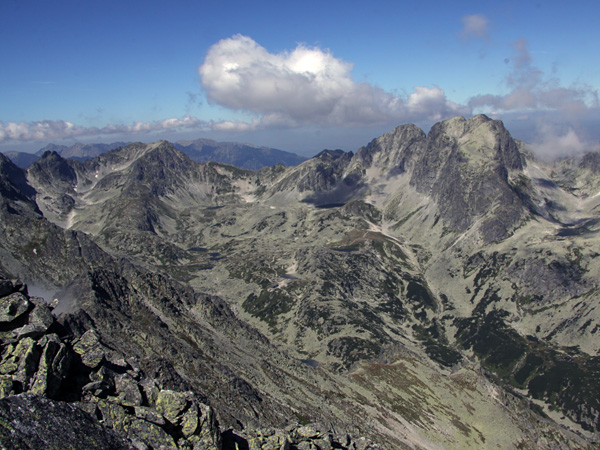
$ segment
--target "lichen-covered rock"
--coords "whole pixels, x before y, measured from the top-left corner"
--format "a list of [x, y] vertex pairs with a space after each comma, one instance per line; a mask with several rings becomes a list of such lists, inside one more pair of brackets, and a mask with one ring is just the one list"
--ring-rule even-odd
[[29, 313], [27, 324], [14, 330], [13, 334], [17, 339], [21, 339], [25, 337], [32, 337], [37, 339], [47, 333], [54, 322], [54, 318], [49, 307], [47, 305], [43, 299], [35, 297], [31, 297], [29, 300], [35, 305], [34, 309]]
[[190, 394], [168, 390], [161, 390], [158, 395], [156, 402], [156, 410], [160, 413], [173, 424], [178, 424], [181, 418], [182, 413], [184, 412], [190, 403]]
[[180, 422], [181, 426], [181, 431], [184, 437], [187, 438], [193, 435], [198, 431], [200, 423], [199, 422], [199, 415], [198, 406], [194, 403], [193, 403], [183, 415]]
[[42, 348], [31, 338], [23, 338], [15, 348], [11, 357], [8, 361], [9, 365], [16, 363], [18, 366], [16, 371], [13, 376], [13, 380], [18, 382], [20, 386], [20, 392], [25, 392], [29, 389], [31, 380], [37, 369]]
[[0, 298], [0, 324], [8, 324], [14, 321], [28, 311], [31, 305], [31, 304], [25, 295], [19, 292], [15, 292], [11, 294]]
[[93, 369], [97, 368], [105, 358], [104, 347], [100, 341], [98, 334], [95, 330], [87, 330], [78, 341], [74, 343], [73, 348], [76, 353], [80, 355], [83, 364]]
[[139, 386], [140, 386], [147, 401], [148, 405], [153, 406], [156, 404], [160, 390], [155, 380], [151, 378], [144, 378], [139, 382]]
[[108, 395], [114, 395], [115, 391], [115, 375], [112, 370], [103, 365], [97, 372], [90, 373], [90, 382], [81, 388], [85, 391], [90, 392], [97, 397], [104, 397]]
[[115, 377], [115, 387], [118, 397], [118, 402], [124, 406], [141, 406], [143, 402], [142, 394], [136, 381], [128, 374], [122, 374]]
[[3, 398], [9, 395], [13, 389], [13, 383], [12, 376], [6, 375], [0, 375], [0, 398]]
[[163, 428], [153, 423], [133, 417], [126, 428], [128, 439], [140, 441], [150, 445], [154, 449], [166, 450], [177, 449], [178, 447], [173, 437], [166, 432]]
[[164, 416], [155, 411], [153, 408], [141, 406], [135, 406], [135, 416], [140, 419], [153, 423], [160, 426], [164, 426], [166, 423]]
[[316, 428], [312, 426], [302, 426], [295, 429], [295, 434], [298, 439], [318, 439], [324, 436], [324, 433], [320, 431]]
[[203, 444], [207, 449], [211, 450], [215, 449], [220, 450], [222, 446], [222, 437], [214, 410], [210, 406], [202, 404], [198, 405], [200, 415], [199, 424], [199, 430], [195, 435]]
[[40, 344], [43, 345], [43, 351], [40, 360], [38, 369], [31, 387], [30, 392], [40, 395], [45, 395], [53, 399], [59, 391], [62, 380], [66, 377], [70, 362], [70, 356], [66, 346], [62, 343], [57, 335], [52, 334], [45, 336], [40, 340]]
[[291, 449], [291, 441], [288, 435], [287, 437], [284, 432], [280, 430], [261, 430], [257, 435], [248, 439], [248, 446], [250, 450], [284, 450]]
[[132, 420], [132, 416], [128, 414], [125, 408], [108, 400], [98, 399], [97, 402], [97, 407], [100, 414], [102, 423], [111, 428], [122, 435], [127, 435], [128, 428]]
[[276, 429], [259, 429], [246, 431], [243, 437], [230, 433], [225, 433], [227, 445], [242, 448], [246, 447], [250, 450], [329, 450], [337, 449], [344, 450], [383, 450], [367, 438], [362, 437], [354, 441], [347, 435], [340, 436], [318, 424], [292, 426], [284, 430]]

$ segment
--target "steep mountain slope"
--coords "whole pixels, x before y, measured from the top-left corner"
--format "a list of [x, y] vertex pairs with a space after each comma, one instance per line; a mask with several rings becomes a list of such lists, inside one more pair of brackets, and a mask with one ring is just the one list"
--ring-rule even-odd
[[72, 283], [62, 292], [63, 324], [76, 336], [95, 328], [107, 344], [137, 359], [145, 373], [161, 373], [161, 367], [174, 367], [172, 383], [204, 394], [224, 423], [242, 433], [241, 427], [282, 426], [286, 420], [317, 420], [358, 435], [367, 434], [385, 447], [459, 448], [474, 447], [579, 448], [592, 443], [599, 429], [598, 324], [597, 202], [592, 154], [585, 163], [564, 162], [561, 170], [543, 165], [523, 152], [501, 123], [480, 115], [470, 119], [454, 118], [435, 125], [427, 135], [413, 125], [403, 125], [353, 153], [328, 150], [295, 167], [275, 166], [252, 171], [215, 163], [196, 164], [168, 143], [133, 144], [84, 162], [67, 161], [51, 151], [30, 167], [19, 201], [36, 217], [43, 215], [66, 233], [84, 233], [112, 257], [107, 270], [96, 267], [73, 270]]
[[2, 153], [9, 158], [18, 166], [25, 169], [32, 163], [40, 157], [35, 154], [23, 152], [13, 151], [7, 151]]

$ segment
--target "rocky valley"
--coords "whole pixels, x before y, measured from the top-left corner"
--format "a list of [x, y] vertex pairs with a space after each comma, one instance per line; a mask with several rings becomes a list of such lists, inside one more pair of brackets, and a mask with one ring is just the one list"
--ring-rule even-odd
[[25, 171], [0, 154], [0, 443], [7, 448], [61, 448], [214, 449], [328, 449], [598, 448], [600, 434], [600, 261], [600, 156], [594, 153], [548, 163], [537, 159], [498, 122], [481, 115], [468, 119], [457, 117], [435, 124], [427, 134], [414, 125], [402, 125], [356, 151], [326, 150], [294, 167], [278, 165], [251, 170], [214, 162], [195, 162], [167, 141], [128, 144], [85, 160], [72, 160], [48, 150]]

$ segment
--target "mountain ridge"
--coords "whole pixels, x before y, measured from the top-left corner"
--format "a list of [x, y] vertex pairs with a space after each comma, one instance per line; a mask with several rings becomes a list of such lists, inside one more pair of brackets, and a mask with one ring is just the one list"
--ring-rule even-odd
[[[169, 143], [134, 144], [83, 162], [65, 160], [50, 152], [25, 173], [16, 171], [29, 188], [29, 205], [47, 236], [82, 235], [107, 262], [65, 270], [60, 261], [36, 260], [40, 234], [26, 221], [18, 222], [22, 232], [17, 238], [32, 245], [1, 244], [3, 253], [26, 263], [2, 269], [14, 276], [30, 276], [20, 269], [30, 264], [57, 289], [61, 280], [72, 280], [59, 295], [62, 321], [77, 337], [96, 328], [105, 342], [145, 361], [144, 373], [158, 373], [148, 354], [165, 345], [165, 387], [181, 378], [206, 395], [224, 424], [240, 437], [251, 428], [282, 425], [275, 417], [329, 422], [355, 436], [367, 435], [385, 448], [423, 447], [479, 448], [483, 445], [578, 448], [597, 444], [600, 364], [596, 334], [600, 327], [597, 254], [599, 250], [594, 158], [564, 162], [561, 171], [526, 155], [500, 122], [479, 115], [469, 119], [453, 118], [436, 125], [427, 134], [413, 125], [402, 125], [354, 152], [328, 150], [295, 167], [272, 166], [253, 171], [218, 163], [195, 163]], [[219, 394], [219, 376], [233, 383]], [[37, 269], [46, 263], [61, 277]], [[145, 348], [139, 344], [142, 333], [151, 344]], [[9, 225], [15, 213], [3, 216]]]
[[[213, 161], [233, 165], [245, 169], [257, 170], [263, 167], [281, 164], [288, 166], [299, 164], [307, 159], [294, 153], [267, 147], [262, 147], [233, 142], [220, 142], [209, 139], [200, 138], [193, 140], [180, 140], [173, 144], [177, 149], [185, 153], [193, 160], [197, 162], [206, 162]], [[128, 146], [132, 142], [116, 142], [108, 144], [101, 143], [95, 144], [76, 143], [70, 146], [53, 144], [48, 144], [34, 154], [19, 152], [6, 152], [6, 156], [10, 158], [19, 166], [26, 169], [48, 151], [55, 152], [65, 159], [83, 161], [97, 157], [103, 154], [119, 148]]]

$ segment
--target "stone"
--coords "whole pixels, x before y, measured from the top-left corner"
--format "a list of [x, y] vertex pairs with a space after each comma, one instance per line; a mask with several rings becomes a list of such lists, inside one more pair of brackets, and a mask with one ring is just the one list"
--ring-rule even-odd
[[[187, 446], [182, 448], [190, 448], [194, 450], [222, 450], [222, 445], [220, 441], [216, 442], [212, 440], [201, 436], [195, 435], [183, 441], [182, 444]], [[236, 446], [236, 448], [247, 448], [250, 450], [252, 450], [252, 447], [242, 447]]]
[[153, 423], [133, 417], [130, 423], [126, 426], [128, 438], [143, 442], [155, 449], [168, 450], [173, 449], [173, 450], [178, 448], [172, 436], [167, 433], [163, 428]]
[[13, 283], [9, 280], [4, 278], [0, 278], [0, 297], [3, 297], [8, 295], [14, 292]]
[[34, 309], [30, 312], [28, 319], [28, 323], [22, 327], [14, 330], [13, 334], [17, 339], [21, 339], [25, 337], [29, 337], [38, 338], [44, 335], [54, 323], [54, 318], [49, 307], [42, 298], [31, 297], [30, 300], [35, 305]]
[[333, 450], [332, 442], [328, 439], [316, 439], [315, 441], [314, 439], [314, 444], [321, 450]]
[[7, 296], [0, 298], [0, 325], [5, 324], [10, 324], [23, 315], [28, 311], [31, 305], [30, 301], [28, 300], [26, 296], [19, 292], [15, 292]]
[[38, 365], [42, 350], [37, 343], [32, 339], [28, 337], [21, 340], [15, 348], [10, 358], [11, 362], [18, 364], [16, 372], [14, 373], [13, 380], [20, 383], [20, 390], [24, 392], [28, 390], [33, 377], [38, 369]]
[[98, 335], [95, 330], [87, 330], [73, 346], [75, 352], [80, 355], [83, 364], [93, 369], [97, 368], [105, 358], [105, 354], [104, 347], [101, 343]]
[[200, 430], [198, 434], [204, 441], [220, 449], [222, 444], [222, 437], [216, 417], [214, 410], [209, 405], [199, 404], [198, 407], [200, 414]]
[[126, 358], [115, 356], [117, 355], [110, 353], [112, 354], [106, 354], [107, 361], [115, 370], [122, 371], [126, 371], [133, 372], [131, 365], [124, 359]]
[[0, 275], [0, 297], [6, 296], [16, 292], [19, 292], [23, 294], [27, 294], [27, 290], [25, 285], [19, 280], [13, 280], [7, 279]]
[[166, 423], [165, 419], [162, 415], [157, 412], [152, 408], [141, 406], [135, 406], [135, 414], [137, 418], [153, 423], [160, 426], [164, 426]]
[[149, 406], [154, 406], [158, 397], [160, 391], [154, 379], [149, 378], [145, 378], [140, 381], [138, 385], [142, 388], [143, 394], [145, 397], [147, 402]]
[[318, 450], [318, 447], [314, 446], [316, 445], [309, 441], [303, 441], [296, 445], [297, 450]]
[[133, 450], [134, 448], [121, 436], [101, 425], [97, 419], [79, 409], [73, 404], [55, 401], [43, 397], [30, 394], [15, 395], [0, 400], [0, 449], [84, 449], [107, 450]]
[[9, 395], [10, 395], [13, 390], [13, 383], [12, 376], [6, 375], [0, 375], [0, 398], [3, 398]]
[[150, 448], [148, 445], [141, 441], [134, 439], [131, 440], [131, 441], [136, 450], [150, 450]]
[[61, 301], [57, 298], [53, 298], [48, 304], [48, 307], [52, 310], [53, 310], [57, 307], [60, 302]]
[[102, 418], [102, 422], [107, 426], [113, 429], [118, 433], [125, 436], [127, 435], [128, 429], [132, 421], [132, 416], [128, 414], [124, 407], [106, 400], [98, 399], [97, 406]]
[[47, 339], [39, 362], [39, 366], [32, 384], [30, 391], [31, 393], [39, 395], [45, 395], [51, 398], [58, 392], [62, 378], [62, 374], [56, 374], [54, 371], [53, 364], [54, 360], [58, 353], [64, 345], [60, 343], [58, 338], [55, 334], [53, 339]]
[[15, 356], [15, 351], [18, 343], [9, 343], [5, 347], [0, 364], [0, 374], [11, 374], [17, 371], [18, 365], [18, 361]]
[[141, 406], [143, 402], [142, 394], [136, 381], [127, 374], [122, 374], [115, 377], [115, 387], [119, 403], [124, 406]]
[[115, 376], [114, 372], [105, 366], [101, 366], [97, 372], [90, 373], [90, 382], [83, 387], [83, 390], [92, 392], [97, 397], [104, 397], [107, 395], [114, 395], [115, 391]]
[[181, 430], [184, 437], [187, 438], [193, 435], [198, 431], [199, 427], [199, 419], [198, 404], [192, 403], [190, 407], [183, 415], [181, 419]]
[[359, 437], [354, 443], [356, 450], [369, 450], [375, 448], [371, 446], [371, 442], [367, 439], [363, 437]]
[[315, 439], [319, 438], [323, 436], [323, 434], [315, 428], [311, 426], [301, 426], [296, 429], [296, 434], [299, 438], [304, 439]]
[[156, 410], [160, 413], [173, 424], [178, 424], [182, 414], [189, 405], [189, 394], [170, 390], [161, 390], [158, 395], [156, 402]]

